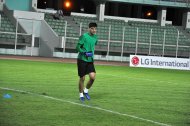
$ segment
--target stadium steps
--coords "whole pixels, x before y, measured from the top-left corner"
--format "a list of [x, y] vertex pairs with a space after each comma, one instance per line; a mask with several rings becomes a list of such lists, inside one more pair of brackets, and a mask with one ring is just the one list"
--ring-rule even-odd
[[[65, 25], [66, 19], [69, 19], [70, 20], [67, 16], [67, 18], [64, 16], [64, 18], [58, 20], [53, 18], [53, 15], [48, 13], [46, 13], [45, 16], [45, 20], [49, 25], [57, 34], [59, 36], [65, 36]], [[70, 21], [67, 21], [67, 32], [66, 30], [67, 37], [77, 37], [79, 36], [79, 32], [76, 31], [75, 28], [74, 29], [71, 23], [70, 25]]]

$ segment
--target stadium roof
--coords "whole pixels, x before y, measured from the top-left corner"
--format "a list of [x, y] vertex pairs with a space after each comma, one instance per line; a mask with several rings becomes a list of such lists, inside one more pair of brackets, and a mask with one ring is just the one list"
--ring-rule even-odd
[[128, 3], [139, 4], [154, 5], [158, 6], [173, 7], [177, 7], [186, 8], [190, 8], [190, 2], [186, 0], [93, 0], [93, 1], [102, 3], [109, 2], [119, 2]]

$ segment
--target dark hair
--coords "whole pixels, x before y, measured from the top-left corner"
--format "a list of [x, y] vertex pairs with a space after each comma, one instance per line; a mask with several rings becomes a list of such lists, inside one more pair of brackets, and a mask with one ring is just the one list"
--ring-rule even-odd
[[93, 27], [97, 27], [97, 24], [93, 22], [92, 22], [90, 23], [89, 24], [89, 28]]

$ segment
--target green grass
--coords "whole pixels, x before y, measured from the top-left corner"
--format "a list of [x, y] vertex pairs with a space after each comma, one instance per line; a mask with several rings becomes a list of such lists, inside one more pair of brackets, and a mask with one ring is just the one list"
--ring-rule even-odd
[[[78, 85], [78, 77], [76, 64], [57, 63], [29, 61], [5, 60], [0, 60], [0, 87], [4, 87], [14, 89], [27, 91], [35, 94], [25, 93], [0, 89], [0, 126], [79, 126], [117, 126], [157, 126], [158, 124], [122, 115], [112, 113], [105, 111], [78, 105], [82, 103], [79, 102]], [[92, 88], [89, 92], [91, 96], [91, 100], [84, 103], [86, 105], [100, 108], [124, 114], [131, 115], [141, 118], [170, 125], [179, 126], [186, 126], [190, 125], [190, 71], [170, 70], [158, 69], [133, 68], [121, 66], [108, 66], [96, 65], [97, 76], [94, 84]], [[59, 99], [62, 99], [63, 101], [56, 100], [43, 97], [43, 94]], [[13, 98], [7, 99], [2, 97], [5, 94], [10, 94]], [[68, 102], [64, 102], [65, 100], [79, 104], [73, 104]], [[86, 81], [89, 80], [87, 76]]]

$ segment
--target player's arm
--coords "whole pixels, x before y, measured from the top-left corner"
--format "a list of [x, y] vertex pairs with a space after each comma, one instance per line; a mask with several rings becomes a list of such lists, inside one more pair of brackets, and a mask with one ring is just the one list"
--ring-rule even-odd
[[79, 40], [76, 46], [76, 50], [80, 53], [86, 52], [85, 51], [83, 47], [84, 43], [84, 38], [85, 37], [81, 36], [80, 35]]
[[96, 40], [95, 45], [97, 45], [98, 41], [97, 42]]
[[97, 45], [98, 41], [98, 36], [96, 39], [95, 45]]

